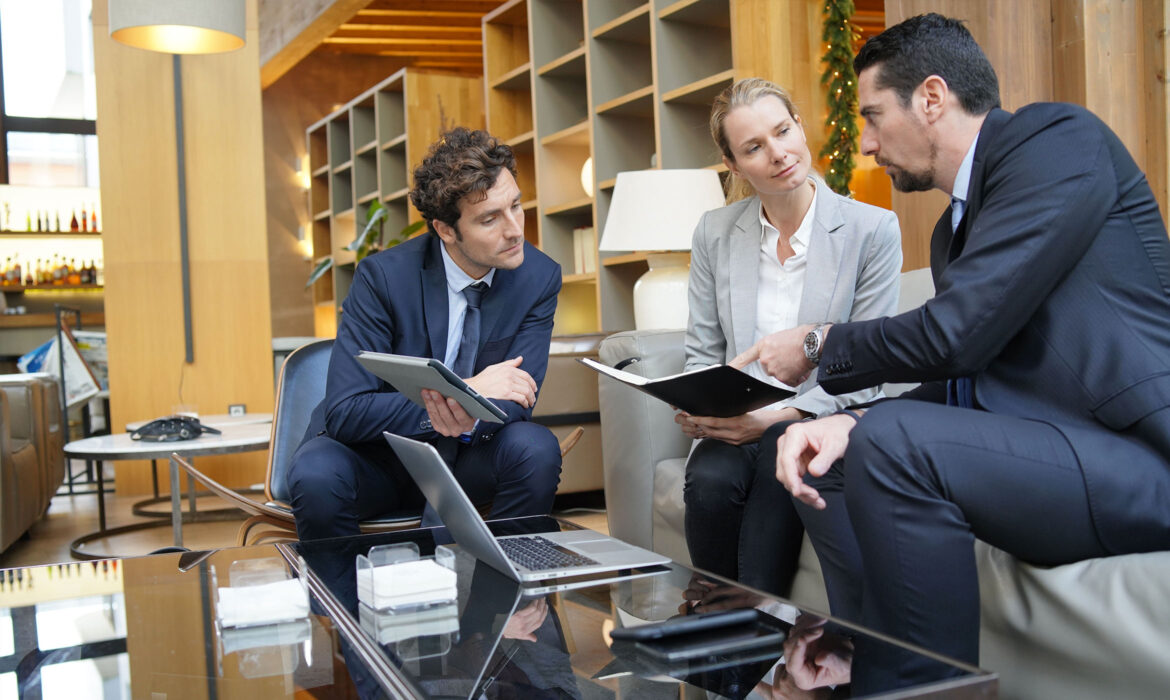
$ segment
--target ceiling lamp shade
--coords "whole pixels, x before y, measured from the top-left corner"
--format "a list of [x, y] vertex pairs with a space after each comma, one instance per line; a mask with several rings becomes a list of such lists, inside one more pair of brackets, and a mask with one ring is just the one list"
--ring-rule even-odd
[[245, 45], [245, 0], [109, 0], [109, 16], [110, 36], [118, 42], [137, 48], [173, 54], [200, 54], [233, 51]]

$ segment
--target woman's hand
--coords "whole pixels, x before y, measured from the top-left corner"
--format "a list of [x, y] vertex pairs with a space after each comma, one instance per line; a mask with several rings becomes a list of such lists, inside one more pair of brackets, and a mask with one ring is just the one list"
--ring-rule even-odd
[[[787, 420], [801, 420], [805, 415], [795, 408], [788, 407], [778, 410], [762, 409], [738, 416], [727, 418], [686, 415], [686, 420], [694, 434], [688, 433], [688, 427], [684, 425], [684, 432], [693, 437], [707, 437], [720, 440], [735, 445], [739, 445], [758, 441], [766, 429], [775, 423]], [[676, 422], [680, 422], [679, 416], [675, 415]]]

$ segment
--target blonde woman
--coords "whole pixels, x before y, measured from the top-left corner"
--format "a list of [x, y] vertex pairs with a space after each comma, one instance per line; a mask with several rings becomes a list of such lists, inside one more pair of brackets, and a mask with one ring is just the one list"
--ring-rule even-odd
[[[689, 294], [690, 315], [686, 338], [687, 369], [728, 362], [770, 333], [802, 324], [870, 319], [895, 314], [902, 257], [898, 222], [892, 212], [838, 196], [815, 175], [804, 125], [786, 91], [769, 81], [754, 77], [734, 83], [714, 100], [710, 122], [711, 133], [733, 178], [731, 198], [744, 197], [703, 216], [694, 233]], [[775, 443], [764, 445], [760, 439], [766, 429], [777, 423], [822, 415], [877, 397], [877, 389], [834, 397], [817, 386], [815, 374], [802, 383], [793, 399], [740, 416], [724, 419], [678, 413], [675, 420], [686, 434], [699, 440], [688, 461], [684, 491], [687, 544], [695, 565], [771, 593], [788, 594], [804, 529], [791, 498], [775, 477]], [[744, 371], [774, 383], [755, 362]]]

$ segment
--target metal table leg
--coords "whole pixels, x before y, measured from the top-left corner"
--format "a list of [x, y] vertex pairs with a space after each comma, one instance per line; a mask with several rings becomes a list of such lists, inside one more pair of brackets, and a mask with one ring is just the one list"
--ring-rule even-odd
[[181, 502], [179, 480], [179, 466], [173, 457], [169, 459], [171, 490], [172, 518], [172, 523], [174, 535], [174, 542], [175, 546], [182, 546], [182, 521]]

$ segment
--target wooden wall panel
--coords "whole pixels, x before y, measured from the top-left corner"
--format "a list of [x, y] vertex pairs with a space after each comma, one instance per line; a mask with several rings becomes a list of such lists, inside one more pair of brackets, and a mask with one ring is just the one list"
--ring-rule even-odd
[[826, 139], [823, 124], [827, 110], [823, 89], [820, 83], [822, 45], [820, 39], [822, 23], [822, 3], [818, 0], [797, 0], [762, 3], [751, 0], [731, 0], [732, 40], [735, 78], [762, 77], [777, 83], [789, 91], [805, 125], [810, 149], [815, 158]]
[[[97, 0], [93, 8], [106, 281], [105, 302], [109, 350], [112, 424], [116, 430], [127, 422], [165, 415], [181, 404], [206, 414], [227, 412], [228, 403], [243, 403], [253, 412], [272, 411], [273, 397], [257, 31], [256, 0], [248, 1], [246, 47], [230, 54], [182, 58], [192, 306], [195, 363], [184, 364], [178, 235], [178, 206], [171, 56], [123, 46], [108, 38], [108, 2]], [[200, 459], [199, 466], [229, 485], [248, 485], [264, 479], [264, 453]], [[149, 490], [149, 472], [138, 463], [119, 463], [116, 474], [119, 493], [143, 493]]]
[[[1166, 56], [1165, 28], [1170, 25], [1165, 0], [1059, 0], [1028, 2], [1009, 0], [886, 0], [886, 26], [927, 11], [962, 18], [997, 70], [1004, 109], [1014, 110], [1031, 102], [1056, 100], [1083, 104], [1103, 119], [1124, 142], [1148, 176], [1166, 218], [1168, 196]], [[941, 192], [905, 194], [894, 192], [892, 202], [902, 224], [905, 270], [928, 265], [929, 237], [935, 222], [947, 204], [947, 197]]]
[[[263, 92], [262, 99], [270, 290], [272, 333], [273, 337], [314, 335], [314, 311], [311, 291], [304, 286], [312, 266], [300, 244], [298, 228], [305, 227], [305, 237], [311, 237], [306, 195], [297, 174], [306, 150], [305, 129], [338, 107], [404, 66], [402, 60], [371, 56], [360, 56], [314, 52]], [[318, 250], [314, 255], [326, 254]]]

